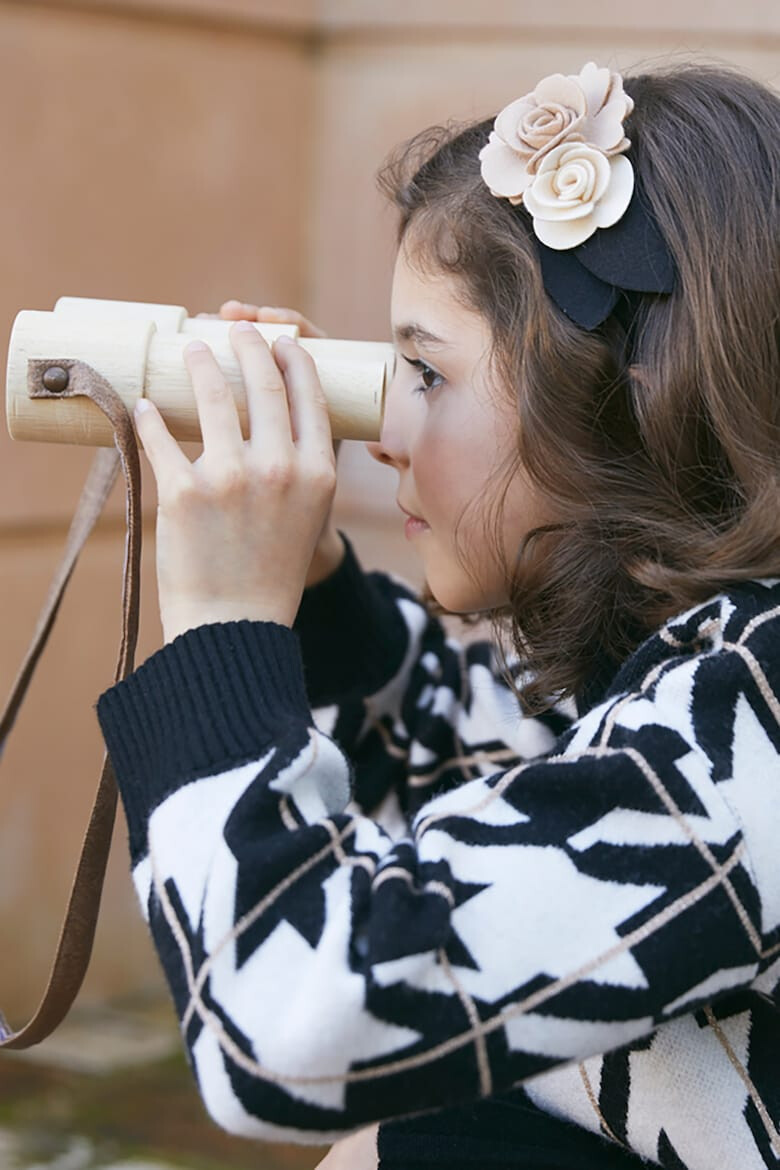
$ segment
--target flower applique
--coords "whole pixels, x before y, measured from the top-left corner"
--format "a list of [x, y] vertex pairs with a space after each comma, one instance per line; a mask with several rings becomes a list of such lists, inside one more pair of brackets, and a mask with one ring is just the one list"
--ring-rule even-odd
[[482, 176], [494, 196], [508, 198], [512, 204], [523, 204], [532, 216], [534, 232], [542, 243], [555, 250], [568, 250], [587, 240], [598, 228], [613, 226], [627, 210], [634, 190], [634, 169], [624, 153], [630, 146], [622, 125], [633, 109], [633, 100], [624, 92], [622, 76], [592, 63], [586, 64], [577, 77], [554, 74], [542, 80], [531, 93], [510, 103], [499, 113], [488, 141], [479, 154]]

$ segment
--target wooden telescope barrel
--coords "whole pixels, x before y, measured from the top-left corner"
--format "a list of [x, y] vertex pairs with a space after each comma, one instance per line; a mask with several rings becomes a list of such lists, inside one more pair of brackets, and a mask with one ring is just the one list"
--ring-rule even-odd
[[[235, 396], [244, 434], [248, 433], [246, 398], [239, 367], [229, 339], [230, 322], [212, 318], [192, 318], [180, 306], [62, 297], [51, 312], [23, 310], [15, 318], [8, 349], [6, 400], [8, 428], [13, 439], [100, 446], [113, 446], [113, 433], [105, 417], [90, 400], [79, 398], [30, 398], [26, 371], [29, 359], [80, 359], [92, 366], [111, 384], [131, 411], [138, 397], [148, 397], [160, 410], [174, 437], [180, 441], [200, 440], [196, 406], [182, 352], [191, 340], [200, 339], [209, 344]], [[389, 343], [299, 337], [298, 326], [256, 323], [256, 328], [270, 343], [283, 333], [294, 337], [313, 357], [325, 393], [334, 439], [374, 440], [379, 437], [386, 387], [394, 370], [395, 354]]]

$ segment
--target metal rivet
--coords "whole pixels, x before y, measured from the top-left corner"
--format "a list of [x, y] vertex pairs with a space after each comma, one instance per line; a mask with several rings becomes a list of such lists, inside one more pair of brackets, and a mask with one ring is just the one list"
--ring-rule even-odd
[[46, 369], [42, 377], [42, 383], [46, 390], [52, 393], [61, 393], [68, 387], [69, 381], [69, 371], [60, 366], [53, 366]]

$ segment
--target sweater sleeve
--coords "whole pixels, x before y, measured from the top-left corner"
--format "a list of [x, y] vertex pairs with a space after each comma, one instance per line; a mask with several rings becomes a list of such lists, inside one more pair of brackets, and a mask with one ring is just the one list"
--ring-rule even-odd
[[341, 749], [311, 722], [294, 634], [271, 624], [214, 625], [185, 634], [100, 699], [99, 714], [128, 817], [135, 885], [173, 994], [200, 1091], [212, 1116], [229, 1131], [274, 1140], [325, 1140], [361, 1124], [492, 1095], [550, 1068], [629, 1044], [723, 989], [749, 985], [780, 938], [780, 891], [771, 820], [754, 814], [777, 775], [778, 616], [774, 617], [733, 635], [709, 634], [706, 649], [673, 649], [673, 632], [659, 640], [665, 656], [577, 723], [544, 755], [467, 781], [423, 804], [406, 839], [391, 840], [374, 820], [352, 809], [350, 767]]
[[560, 703], [539, 717], [522, 717], [506, 668], [492, 645], [480, 640], [464, 646], [449, 637], [441, 621], [402, 583], [384, 573], [363, 573], [348, 541], [342, 566], [329, 578], [306, 592], [294, 627], [301, 646], [306, 686], [316, 725], [338, 743], [352, 763], [354, 800], [366, 811], [376, 811], [390, 793], [407, 820], [433, 793], [444, 791], [468, 778], [542, 754], [573, 721], [573, 704]]
[[310, 701], [315, 708], [358, 700], [381, 690], [402, 666], [409, 647], [409, 633], [398, 604], [399, 597], [413, 598], [411, 591], [385, 574], [364, 572], [349, 541], [342, 535], [345, 550], [343, 560], [336, 571], [320, 583], [305, 590], [294, 627], [300, 643]]

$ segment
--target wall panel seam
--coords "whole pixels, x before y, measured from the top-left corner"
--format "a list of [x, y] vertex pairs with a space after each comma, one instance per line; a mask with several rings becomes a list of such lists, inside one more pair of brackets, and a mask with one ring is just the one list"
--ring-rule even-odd
[[310, 18], [293, 19], [272, 13], [252, 13], [215, 4], [204, 5], [196, 4], [183, 6], [162, 0], [62, 0], [0, 0], [0, 10], [9, 9], [89, 16], [96, 18], [174, 25], [196, 29], [248, 34], [265, 38], [273, 37], [305, 49], [321, 39], [317, 21]]
[[692, 23], [690, 27], [644, 24], [606, 25], [602, 28], [571, 23], [547, 24], [541, 22], [484, 24], [484, 20], [470, 24], [464, 20], [444, 25], [434, 19], [424, 21], [386, 22], [368, 17], [339, 19], [328, 14], [328, 5], [322, 0], [296, 15], [291, 5], [284, 11], [254, 9], [230, 0], [59, 0], [0, 0], [0, 7], [58, 12], [169, 23], [278, 37], [305, 47], [324, 49], [339, 43], [397, 45], [413, 39], [415, 43], [441, 41], [445, 33], [448, 44], [477, 44], [514, 38], [545, 43], [600, 39], [606, 48], [627, 40], [680, 45], [681, 52], [706, 40], [709, 49], [721, 48], [725, 51], [752, 49], [765, 51], [780, 44], [780, 29], [762, 29], [757, 22], [711, 25]]

